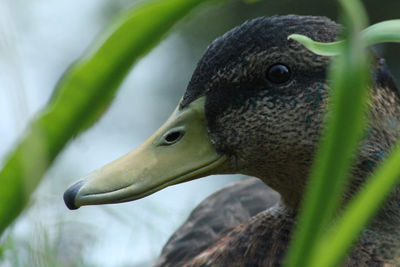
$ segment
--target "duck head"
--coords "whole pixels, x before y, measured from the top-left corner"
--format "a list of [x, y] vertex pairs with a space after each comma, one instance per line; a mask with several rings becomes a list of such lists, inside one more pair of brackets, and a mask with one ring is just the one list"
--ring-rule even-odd
[[240, 173], [258, 177], [280, 193], [284, 201], [293, 206], [299, 203], [312, 161], [322, 126], [329, 93], [326, 77], [329, 58], [316, 55], [295, 41], [286, 39], [292, 33], [304, 34], [319, 42], [330, 42], [335, 40], [341, 29], [338, 25], [327, 18], [289, 15], [280, 17], [260, 18], [248, 21], [217, 39], [209, 46], [197, 66], [189, 83], [185, 93], [172, 115], [158, 131], [140, 146], [126, 155], [91, 173], [71, 186], [64, 194], [65, 203], [71, 210], [86, 205], [124, 202], [144, 197], [168, 186], [213, 174]]

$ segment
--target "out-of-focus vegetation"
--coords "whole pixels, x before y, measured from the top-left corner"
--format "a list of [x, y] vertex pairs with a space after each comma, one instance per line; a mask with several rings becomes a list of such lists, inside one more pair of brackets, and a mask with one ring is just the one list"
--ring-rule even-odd
[[134, 9], [126, 14], [114, 25], [112, 33], [106, 39], [99, 48], [95, 47], [70, 68], [61, 80], [52, 99], [41, 115], [31, 123], [25, 136], [6, 161], [0, 175], [0, 233], [15, 219], [22, 210], [28, 199], [55, 158], [69, 140], [91, 125], [101, 116], [111, 102], [115, 92], [133, 64], [156, 44], [175, 23], [200, 3], [198, 1], [176, 0], [163, 0], [150, 2]]
[[[361, 38], [361, 31], [367, 24], [365, 12], [357, 0], [345, 2], [340, 1], [343, 7], [345, 32], [343, 37], [347, 41], [342, 45], [337, 43], [339, 55], [332, 60], [329, 73], [329, 78], [332, 82], [332, 103], [326, 125], [323, 131], [321, 141], [316, 154], [310, 176], [310, 180], [299, 215], [297, 229], [293, 237], [293, 241], [289, 249], [287, 266], [311, 266], [313, 256], [318, 245], [319, 238], [323, 235], [330, 224], [340, 204], [350, 168], [356, 155], [355, 151], [364, 131], [366, 123], [365, 117], [369, 83], [368, 63], [366, 45]], [[324, 266], [334, 266], [331, 262]]]
[[[396, 163], [400, 158], [400, 149], [395, 150], [385, 163], [368, 183], [345, 208], [345, 216], [336, 218], [347, 180], [350, 178], [349, 171], [356, 155], [357, 148], [366, 128], [366, 112], [370, 79], [368, 54], [367, 47], [380, 42], [400, 42], [400, 20], [385, 21], [371, 26], [363, 31], [367, 23], [367, 16], [361, 2], [355, 1], [339, 1], [343, 7], [345, 32], [344, 40], [328, 44], [317, 43], [302, 35], [294, 35], [289, 37], [301, 42], [313, 52], [324, 55], [336, 55], [330, 67], [329, 79], [332, 83], [332, 103], [321, 143], [318, 149], [311, 172], [309, 185], [299, 217], [299, 223], [289, 250], [287, 266], [336, 266], [341, 263], [351, 246], [357, 239], [363, 228], [377, 211], [384, 200], [397, 183], [400, 176], [400, 168]], [[337, 222], [331, 226], [334, 217]]]
[[[179, 63], [167, 74], [153, 73], [153, 80], [163, 76], [162, 83], [169, 84], [169, 87], [157, 92], [159, 99], [170, 100], [171, 103], [176, 101], [177, 95], [181, 95], [195, 62], [205, 48], [212, 40], [226, 31], [248, 19], [260, 16], [266, 16], [278, 14], [285, 14], [324, 15], [337, 20], [337, 7], [334, 1], [327, 2], [310, 0], [296, 1], [285, 0], [281, 1], [273, 1], [263, 0], [249, 4], [242, 1], [231, 1], [220, 7], [214, 7], [204, 6], [202, 11], [192, 15], [177, 27], [175, 29], [181, 40], [184, 49], [171, 47], [171, 53], [175, 53]], [[63, 242], [66, 233], [64, 228], [49, 237], [49, 229], [38, 228], [34, 234], [27, 235], [29, 240], [15, 242], [12, 235], [3, 236], [3, 250], [6, 254], [9, 266], [25, 266], [33, 261], [36, 266], [53, 266], [57, 265], [72, 266], [90, 265], [86, 258], [86, 248], [92, 246], [91, 237], [86, 236], [84, 226], [71, 230], [68, 234], [74, 233], [76, 241]], [[371, 0], [364, 1], [372, 23], [398, 17], [398, 10], [400, 10], [400, 2], [396, 0], [383, 1], [379, 2]], [[400, 60], [398, 51], [395, 46], [385, 45], [377, 48], [387, 59], [394, 73], [398, 75], [400, 71]], [[18, 214], [20, 208], [28, 199], [26, 194], [22, 194], [16, 206], [9, 205], [7, 213], [8, 218], [7, 222]], [[104, 10], [103, 16], [110, 18], [121, 11], [121, 7], [125, 5], [112, 4]], [[120, 84], [121, 78], [130, 66], [126, 65], [121, 72], [115, 73], [119, 78], [112, 82], [115, 89]], [[100, 106], [96, 117], [102, 112], [107, 105], [99, 103], [90, 102]], [[127, 224], [137, 219], [124, 216], [123, 223]], [[132, 248], [132, 258], [140, 257]], [[79, 126], [76, 130], [69, 129], [70, 133], [75, 133], [83, 126]], [[64, 259], [67, 254], [74, 255], [73, 259]], [[43, 174], [44, 166], [37, 174], [37, 178]], [[9, 186], [0, 188], [7, 188], [7, 193], [13, 196]], [[29, 185], [28, 193], [32, 191], [35, 186]], [[147, 90], [144, 88], [134, 88], [131, 90]], [[123, 59], [132, 64], [133, 59]], [[61, 202], [62, 189], [58, 192]], [[105, 101], [109, 101], [112, 95], [108, 95]], [[163, 31], [172, 25], [168, 24], [166, 28], [159, 29]], [[63, 143], [69, 138], [64, 136]], [[110, 216], [117, 217], [114, 212]], [[62, 246], [69, 243], [68, 248]], [[76, 110], [73, 112], [82, 112], [82, 110]], [[57, 132], [62, 129], [53, 129]], [[51, 152], [53, 159], [55, 154]], [[90, 74], [95, 77], [96, 73]], [[34, 168], [40, 167], [35, 164]], [[159, 209], [160, 213], [165, 212]], [[154, 13], [151, 17], [153, 21]], [[143, 47], [143, 51], [148, 49]], [[183, 71], [187, 75], [182, 75]], [[127, 251], [131, 251], [128, 246]], [[108, 52], [105, 57], [109, 56]], [[19, 191], [19, 187], [15, 189]], [[75, 249], [71, 250], [75, 245]]]

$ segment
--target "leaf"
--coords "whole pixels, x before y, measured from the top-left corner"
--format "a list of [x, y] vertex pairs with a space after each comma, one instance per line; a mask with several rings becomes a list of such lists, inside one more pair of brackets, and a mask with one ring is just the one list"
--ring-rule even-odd
[[[351, 200], [340, 215], [336, 223], [332, 226], [321, 236], [316, 244], [310, 266], [314, 267], [325, 266], [337, 266], [360, 235], [362, 230], [377, 212], [391, 191], [396, 187], [399, 182], [400, 176], [400, 166], [398, 163], [400, 160], [400, 143], [398, 142], [391, 154], [383, 162], [355, 196]], [[383, 42], [399, 42], [400, 38], [400, 20], [393, 20], [379, 23], [368, 28], [362, 32], [364, 41], [369, 44]]]
[[367, 45], [372, 45], [380, 43], [389, 42], [400, 42], [400, 19], [395, 20], [389, 20], [378, 23], [371, 26], [365, 29], [362, 33], [362, 37], [365, 41]]
[[318, 55], [325, 56], [336, 56], [340, 54], [343, 50], [343, 47], [345, 43], [344, 41], [340, 41], [327, 43], [319, 42], [315, 41], [308, 37], [304, 35], [298, 34], [292, 34], [288, 36], [288, 39], [292, 39], [300, 43], [306, 47], [309, 50]]
[[[361, 36], [363, 40], [368, 46], [386, 42], [400, 42], [400, 20], [398, 19], [396, 20], [390, 20], [378, 23], [371, 26], [362, 31]], [[316, 54], [326, 56], [334, 56], [339, 55], [343, 48], [345, 44], [344, 40], [335, 42], [327, 43], [317, 42], [306, 36], [298, 34], [293, 34], [289, 36], [288, 35], [288, 39], [292, 39], [297, 41]]]
[[[298, 224], [293, 235], [293, 239], [288, 251], [286, 266], [310, 266], [313, 262], [313, 258], [320, 238], [330, 223], [339, 205], [348, 176], [349, 169], [354, 159], [354, 153], [362, 136], [366, 123], [364, 115], [366, 111], [367, 89], [369, 82], [368, 62], [365, 50], [365, 44], [359, 34], [366, 20], [364, 9], [358, 1], [341, 0], [345, 15], [348, 30], [346, 34], [349, 41], [344, 43], [339, 49], [339, 56], [334, 59], [329, 71], [329, 80], [331, 81], [332, 93], [329, 114], [310, 174], [309, 181], [300, 212], [298, 216]], [[331, 261], [327, 263], [324, 267], [334, 266]], [[328, 250], [323, 253], [330, 253]], [[354, 18], [353, 14], [358, 14]]]
[[33, 191], [57, 155], [71, 138], [94, 123], [104, 112], [110, 104], [116, 91], [133, 64], [161, 40], [174, 24], [194, 8], [205, 1], [191, 0], [157, 0], [136, 7], [122, 16], [108, 30], [108, 34], [104, 35], [77, 63], [68, 70], [58, 85], [55, 93], [49, 104], [44, 110], [31, 124], [14, 151], [9, 155], [0, 174], [0, 234], [14, 220], [23, 209]]
[[394, 188], [398, 184], [400, 176], [400, 144], [397, 144], [395, 149], [391, 154], [374, 173], [368, 180], [364, 186], [350, 202], [346, 207], [343, 213], [339, 218], [338, 222], [322, 236], [316, 247], [312, 267], [324, 266], [337, 266], [346, 253], [354, 243], [360, 234], [362, 230], [379, 209], [388, 195]]

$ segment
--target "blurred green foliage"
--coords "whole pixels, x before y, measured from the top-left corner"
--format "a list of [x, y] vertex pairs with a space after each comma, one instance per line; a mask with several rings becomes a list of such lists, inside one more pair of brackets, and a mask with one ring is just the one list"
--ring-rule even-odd
[[337, 266], [345, 257], [352, 244], [356, 241], [363, 228], [377, 211], [387, 195], [391, 192], [400, 177], [400, 168], [394, 164], [400, 159], [400, 148], [387, 161], [384, 167], [380, 168], [373, 178], [362, 191], [354, 196], [354, 199], [346, 209], [344, 214], [334, 225], [330, 227], [341, 202], [347, 179], [350, 178], [349, 170], [356, 154], [357, 148], [365, 129], [367, 100], [369, 84], [369, 64], [367, 46], [382, 42], [400, 42], [400, 20], [385, 21], [371, 26], [364, 30], [367, 18], [364, 8], [359, 0], [349, 1], [340, 1], [344, 11], [345, 41], [326, 44], [314, 42], [310, 39], [300, 35], [295, 35], [290, 37], [302, 43], [313, 52], [324, 55], [338, 55], [331, 64], [329, 78], [332, 83], [332, 103], [324, 131], [322, 140], [316, 155], [303, 205], [298, 219], [299, 223], [289, 250], [287, 266]]
[[104, 112], [111, 102], [116, 91], [133, 64], [162, 39], [175, 23], [201, 2], [194, 0], [161, 0], [149, 2], [133, 9], [122, 16], [105, 32], [100, 41], [93, 46], [90, 51], [69, 69], [59, 83], [52, 99], [46, 108], [32, 123], [16, 148], [7, 159], [3, 169], [0, 173], [0, 233], [4, 230], [18, 215], [22, 211], [30, 196], [55, 158], [69, 140], [94, 123]]
[[[287, 266], [312, 266], [311, 260], [319, 240], [331, 222], [340, 204], [345, 186], [345, 182], [349, 177], [349, 170], [356, 155], [355, 151], [362, 136], [366, 123], [366, 102], [368, 94], [369, 81], [368, 64], [366, 46], [361, 37], [361, 31], [366, 25], [366, 14], [359, 2], [344, 0], [348, 2], [341, 1], [344, 15], [344, 24], [346, 28], [344, 38], [348, 40], [343, 45], [339, 45], [339, 56], [333, 59], [330, 68], [328, 80], [332, 81], [331, 87], [331, 102], [329, 114], [322, 135], [321, 141], [316, 154], [310, 176], [307, 190], [298, 219], [297, 231], [293, 237], [293, 241], [288, 254], [288, 261]], [[324, 266], [335, 266], [331, 262]]]

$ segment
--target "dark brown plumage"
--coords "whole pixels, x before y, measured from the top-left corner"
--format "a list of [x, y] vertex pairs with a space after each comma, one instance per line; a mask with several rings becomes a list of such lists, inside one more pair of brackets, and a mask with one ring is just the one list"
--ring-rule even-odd
[[279, 200], [279, 194], [272, 190], [260, 180], [255, 178], [250, 178], [242, 181], [236, 182], [213, 194], [196, 207], [190, 215], [187, 222], [172, 236], [164, 247], [161, 256], [157, 261], [154, 266], [161, 266], [168, 267], [181, 266], [190, 261], [199, 254], [216, 243], [228, 233], [240, 224], [247, 222], [250, 218], [272, 206]]

